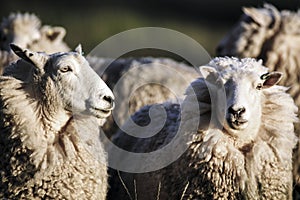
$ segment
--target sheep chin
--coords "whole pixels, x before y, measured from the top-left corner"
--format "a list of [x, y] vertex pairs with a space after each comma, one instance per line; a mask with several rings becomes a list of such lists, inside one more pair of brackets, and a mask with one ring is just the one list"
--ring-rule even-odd
[[248, 126], [249, 124], [248, 120], [236, 119], [235, 120], [229, 119], [227, 118], [224, 123], [224, 128], [226, 131], [227, 132], [231, 135], [239, 135], [241, 131], [245, 130]]

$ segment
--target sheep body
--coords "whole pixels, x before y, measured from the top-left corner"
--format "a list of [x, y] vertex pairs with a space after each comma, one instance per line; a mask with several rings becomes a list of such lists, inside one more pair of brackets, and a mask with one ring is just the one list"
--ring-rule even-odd
[[[170, 143], [180, 128], [185, 127], [184, 131], [188, 142], [188, 148], [178, 159], [168, 166], [162, 169], [148, 173], [132, 174], [123, 172], [118, 175], [116, 171], [111, 171], [111, 188], [108, 194], [109, 199], [131, 199], [119, 180], [122, 179], [129, 190], [132, 199], [135, 195], [139, 199], [156, 199], [159, 195], [159, 199], [292, 199], [292, 150], [298, 140], [293, 131], [293, 123], [297, 121], [296, 115], [297, 109], [290, 95], [286, 93], [287, 88], [280, 86], [274, 86], [263, 89], [261, 99], [256, 103], [261, 104], [261, 113], [254, 111], [248, 120], [249, 124], [244, 130], [241, 125], [232, 124], [231, 126], [239, 126], [234, 130], [228, 126], [228, 120], [232, 118], [226, 116], [227, 122], [219, 126], [220, 120], [212, 120], [213, 113], [219, 110], [212, 110], [214, 106], [220, 107], [220, 100], [215, 102], [211, 99], [208, 82], [214, 75], [207, 75], [205, 80], [200, 78], [193, 82], [187, 90], [187, 95], [182, 104], [167, 103], [161, 104], [167, 113], [165, 125], [154, 137], [143, 139], [129, 138], [120, 130], [113, 138], [114, 143], [130, 152], [142, 153], [155, 151]], [[227, 86], [232, 81], [243, 81], [243, 76], [249, 83], [248, 78], [256, 80], [263, 74], [268, 73], [266, 68], [253, 59], [216, 58], [207, 65], [216, 70], [221, 78], [217, 77], [215, 81], [222, 79], [227, 95], [232, 95]], [[131, 117], [139, 126], [146, 126], [150, 121], [148, 114], [151, 106], [145, 106]], [[160, 156], [153, 160], [145, 160], [141, 162], [154, 165], [160, 162]], [[193, 131], [191, 127], [198, 126], [199, 113], [194, 112], [199, 105], [200, 111], [200, 126]], [[258, 106], [252, 105], [246, 108], [246, 113]], [[116, 158], [121, 163], [126, 154]], [[212, 86], [214, 92], [218, 90]], [[276, 83], [272, 81], [270, 86]], [[253, 87], [251, 82], [249, 87]], [[173, 147], [175, 152], [177, 147]]]
[[[6, 68], [4, 75], [0, 77], [0, 144], [1, 158], [0, 171], [1, 176], [0, 185], [0, 197], [6, 199], [105, 199], [107, 188], [107, 178], [106, 155], [99, 140], [99, 131], [98, 120], [104, 120], [112, 109], [107, 100], [95, 97], [105, 96], [109, 99], [113, 97], [111, 92], [104, 83], [89, 66], [86, 60], [81, 55], [81, 49], [76, 49], [76, 52], [52, 54], [38, 53], [14, 46], [14, 52], [22, 58]], [[93, 108], [82, 106], [89, 102]], [[83, 83], [91, 83], [87, 86], [81, 85]], [[96, 155], [93, 149], [97, 150], [98, 158]], [[95, 108], [103, 110], [104, 111], [92, 110]], [[90, 139], [85, 135], [91, 135]], [[73, 96], [78, 93], [82, 95]]]

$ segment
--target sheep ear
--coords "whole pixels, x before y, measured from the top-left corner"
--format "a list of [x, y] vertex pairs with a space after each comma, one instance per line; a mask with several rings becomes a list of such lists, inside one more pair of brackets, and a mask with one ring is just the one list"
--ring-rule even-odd
[[43, 69], [43, 68], [47, 62], [49, 58], [49, 57], [47, 54], [43, 53], [33, 52], [27, 49], [23, 49], [20, 47], [14, 44], [10, 44], [10, 48], [13, 50], [16, 55], [23, 59], [27, 62], [32, 64], [37, 67], [41, 69]]
[[261, 9], [246, 7], [244, 7], [243, 10], [244, 13], [256, 22], [261, 25], [267, 26], [267, 25], [271, 24], [273, 19], [272, 18], [272, 14], [269, 9]]
[[217, 80], [219, 76], [219, 75], [216, 69], [212, 67], [208, 66], [201, 66], [200, 69], [200, 71], [204, 79], [211, 83], [215, 83]]
[[45, 35], [47, 38], [48, 39], [53, 42], [58, 42], [62, 41], [66, 34], [66, 30], [62, 27], [57, 27], [43, 26], [41, 30]]
[[277, 84], [281, 79], [283, 74], [280, 72], [270, 72], [272, 73], [267, 73], [262, 75], [261, 78], [263, 81], [264, 79], [263, 88], [267, 88], [272, 87], [272, 86]]
[[75, 53], [76, 52], [81, 55], [83, 55], [81, 43], [80, 45], [79, 43], [75, 49]]

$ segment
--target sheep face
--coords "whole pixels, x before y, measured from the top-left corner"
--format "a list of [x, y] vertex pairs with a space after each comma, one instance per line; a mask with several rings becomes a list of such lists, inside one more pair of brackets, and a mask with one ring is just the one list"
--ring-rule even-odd
[[280, 14], [276, 8], [269, 4], [265, 4], [263, 8], [259, 9], [255, 8], [244, 8], [243, 11], [244, 13], [239, 21], [229, 34], [222, 39], [216, 50], [218, 56], [226, 56], [249, 57], [259, 57], [262, 53], [263, 46], [268, 43], [268, 40], [275, 34], [278, 29], [280, 22]]
[[24, 50], [14, 45], [10, 45], [15, 53], [26, 61], [34, 65], [34, 76], [38, 83], [40, 91], [43, 93], [46, 98], [42, 100], [47, 102], [44, 104], [54, 104], [56, 103], [61, 104], [63, 108], [73, 114], [91, 114], [99, 118], [105, 118], [109, 116], [114, 106], [114, 97], [111, 91], [104, 82], [92, 69], [86, 60], [81, 54], [81, 47], [76, 48], [75, 52], [63, 53], [58, 53], [49, 55], [42, 53], [31, 52], [28, 50]]
[[88, 62], [84, 58], [78, 54], [66, 54], [55, 58], [53, 61], [53, 66], [51, 75], [54, 82], [59, 90], [63, 100], [65, 104], [66, 109], [72, 109], [73, 113], [82, 113], [92, 114], [100, 118], [105, 118], [109, 116], [114, 106], [113, 98], [114, 99], [112, 92], [107, 86], [89, 66]]
[[213, 95], [212, 106], [215, 106], [217, 121], [222, 124], [224, 130], [230, 135], [247, 142], [253, 140], [256, 135], [253, 133], [257, 133], [261, 122], [263, 100], [263, 90], [272, 86], [278, 82], [282, 75], [280, 72], [264, 73], [259, 73], [253, 70], [248, 70], [237, 68], [234, 70], [223, 71], [222, 73], [218, 73], [215, 68], [204, 66], [200, 68], [201, 72], [208, 83], [209, 87], [212, 87]]

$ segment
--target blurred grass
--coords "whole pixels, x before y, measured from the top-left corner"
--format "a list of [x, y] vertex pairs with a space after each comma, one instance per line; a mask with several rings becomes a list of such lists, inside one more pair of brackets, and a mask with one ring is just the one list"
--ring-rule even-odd
[[[199, 22], [195, 23], [177, 20], [167, 19], [148, 18], [136, 12], [128, 10], [127, 11], [114, 9], [106, 9], [99, 12], [90, 13], [82, 18], [78, 19], [74, 19], [74, 17], [66, 18], [64, 22], [65, 26], [68, 30], [67, 40], [69, 44], [76, 45], [77, 42], [81, 42], [88, 51], [104, 40], [118, 33], [129, 29], [143, 27], [160, 27], [172, 29], [188, 35], [200, 43], [209, 53], [213, 53], [215, 47], [226, 31], [226, 27], [219, 25], [217, 29], [213, 24], [209, 25]], [[72, 33], [78, 33], [73, 35]]]

